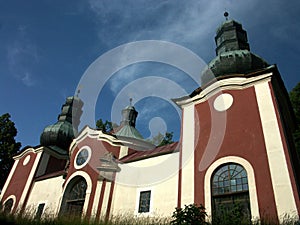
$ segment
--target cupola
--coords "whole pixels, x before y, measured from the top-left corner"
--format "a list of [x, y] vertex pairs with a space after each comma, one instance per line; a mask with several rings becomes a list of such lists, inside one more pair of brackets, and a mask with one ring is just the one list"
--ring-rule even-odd
[[250, 47], [248, 42], [247, 33], [243, 28], [241, 24], [235, 21], [228, 18], [228, 14], [226, 11], [223, 15], [227, 18], [220, 26], [217, 30], [215, 38], [216, 48], [216, 57], [208, 64], [207, 69], [203, 72], [201, 76], [202, 86], [209, 82], [217, 77], [235, 74], [243, 74], [251, 72], [268, 67], [268, 63], [260, 57], [250, 52]]
[[44, 130], [40, 137], [40, 144], [44, 146], [54, 147], [58, 147], [62, 149], [67, 151], [72, 141], [78, 132], [78, 126], [80, 122], [80, 118], [82, 111], [83, 102], [77, 97], [72, 96], [67, 98], [65, 104], [61, 107], [61, 112], [58, 117], [58, 121], [54, 124], [47, 126]]

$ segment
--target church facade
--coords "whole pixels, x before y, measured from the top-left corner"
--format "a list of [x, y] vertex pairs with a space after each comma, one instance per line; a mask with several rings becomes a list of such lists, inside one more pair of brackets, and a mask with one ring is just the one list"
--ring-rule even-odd
[[30, 210], [37, 217], [48, 215], [56, 216], [75, 213], [97, 220], [104, 217], [108, 218], [113, 215], [128, 214], [139, 216], [171, 216], [176, 207], [181, 207], [192, 203], [203, 204], [208, 215], [213, 218], [223, 211], [229, 211], [235, 205], [239, 205], [247, 219], [258, 219], [266, 217], [282, 219], [287, 215], [298, 217], [300, 210], [299, 190], [300, 168], [292, 137], [292, 131], [294, 127], [294, 117], [288, 95], [276, 65], [269, 65], [261, 58], [250, 51], [246, 32], [239, 23], [233, 20], [226, 20], [218, 29], [215, 39], [217, 56], [208, 65], [202, 76], [202, 85], [188, 96], [173, 100], [182, 111], [181, 141], [172, 144], [156, 147], [144, 140], [135, 128], [137, 112], [131, 104], [122, 111], [123, 118], [120, 126], [114, 134], [108, 134], [87, 126], [76, 134], [83, 103], [76, 97], [69, 97], [63, 106], [57, 122], [45, 128], [41, 136], [41, 145], [34, 147], [27, 147], [18, 155], [14, 157], [15, 162], [1, 193], [0, 199], [4, 210], [13, 213], [22, 210]]

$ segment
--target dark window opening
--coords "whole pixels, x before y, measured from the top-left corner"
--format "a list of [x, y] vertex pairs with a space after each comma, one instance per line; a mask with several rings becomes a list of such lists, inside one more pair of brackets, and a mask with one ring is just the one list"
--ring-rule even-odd
[[85, 200], [87, 185], [87, 184], [84, 178], [80, 177], [75, 177], [68, 185], [68, 187], [67, 187], [64, 195], [62, 204], [60, 214], [76, 216], [81, 216], [83, 211], [83, 208]]
[[39, 204], [37, 210], [35, 217], [36, 219], [40, 219], [42, 215], [44, 209], [45, 203], [41, 203], [43, 204]]
[[151, 195], [151, 191], [142, 191], [141, 193], [140, 191], [139, 206], [138, 212], [141, 213], [149, 212], [150, 210], [150, 203]]
[[248, 179], [246, 170], [240, 165], [235, 163], [231, 163], [220, 166], [214, 173], [211, 180], [212, 206], [212, 211], [213, 221], [217, 223], [227, 218], [231, 218], [235, 215], [238, 220], [251, 221], [251, 215], [249, 193]]
[[13, 200], [14, 199], [10, 198], [5, 202], [4, 206], [4, 210], [3, 208], [4, 213], [10, 213], [12, 209], [13, 205]]

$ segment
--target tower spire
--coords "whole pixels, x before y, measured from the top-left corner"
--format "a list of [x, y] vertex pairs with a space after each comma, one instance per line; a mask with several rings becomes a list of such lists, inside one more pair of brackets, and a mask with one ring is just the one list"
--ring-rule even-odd
[[224, 12], [224, 16], [227, 22], [229, 14], [227, 11], [226, 11]]

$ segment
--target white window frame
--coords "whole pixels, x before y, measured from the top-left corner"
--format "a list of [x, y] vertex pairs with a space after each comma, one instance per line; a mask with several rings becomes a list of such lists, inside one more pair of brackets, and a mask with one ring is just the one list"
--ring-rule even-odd
[[[153, 187], [144, 187], [142, 188], [137, 188], [136, 196], [136, 200], [135, 215], [140, 216], [148, 216], [153, 214], [153, 209], [154, 201], [153, 203], [154, 195]], [[150, 191], [151, 195], [150, 193], [150, 201], [149, 212], [139, 212], [139, 210], [140, 196], [141, 192], [145, 192], [146, 191]]]
[[[91, 158], [92, 152], [91, 148], [88, 146], [84, 146], [80, 148], [76, 154], [73, 162], [75, 170], [76, 169], [80, 169], [86, 166], [89, 162]], [[88, 157], [85, 162], [82, 165], [78, 165], [76, 161], [78, 156], [83, 150], [87, 150], [88, 152]]]

